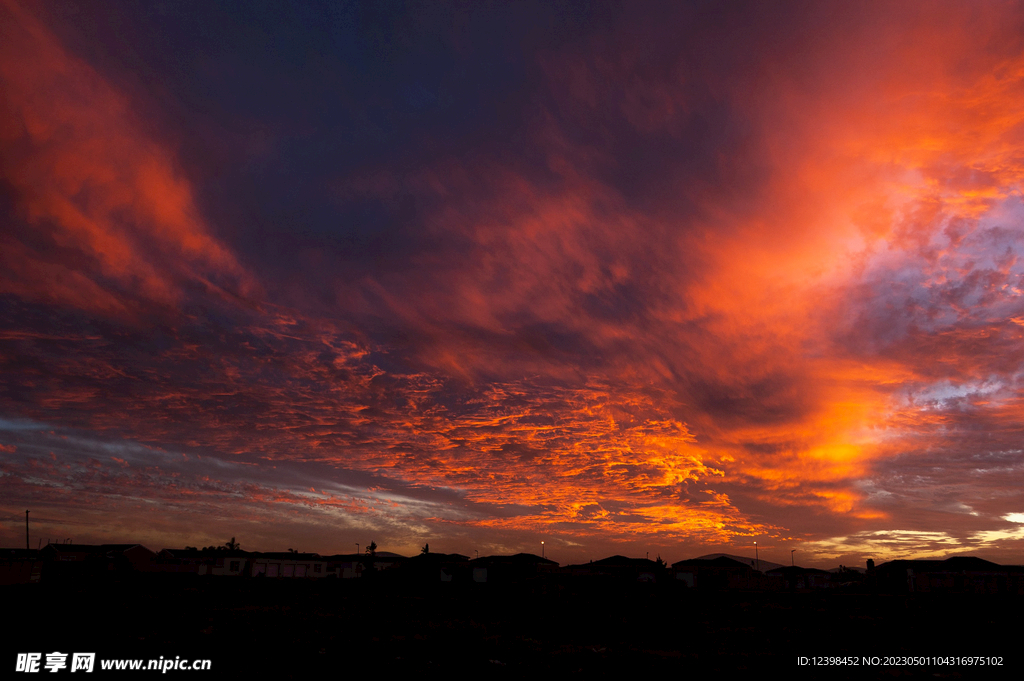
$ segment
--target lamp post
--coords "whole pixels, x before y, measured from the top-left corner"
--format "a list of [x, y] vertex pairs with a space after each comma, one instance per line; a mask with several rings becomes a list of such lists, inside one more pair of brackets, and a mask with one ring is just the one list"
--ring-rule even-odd
[[541, 542], [542, 546], [542, 558], [545, 558], [545, 542], [543, 541]]
[[360, 553], [360, 545], [359, 543], [355, 543], [355, 544], [357, 547], [357, 555], [361, 554]]
[[791, 566], [795, 566], [795, 562], [794, 557], [795, 549], [794, 549], [792, 550], [791, 551]]
[[756, 568], [759, 572], [759, 557], [757, 544], [756, 540], [754, 543], [755, 547], [755, 552]]

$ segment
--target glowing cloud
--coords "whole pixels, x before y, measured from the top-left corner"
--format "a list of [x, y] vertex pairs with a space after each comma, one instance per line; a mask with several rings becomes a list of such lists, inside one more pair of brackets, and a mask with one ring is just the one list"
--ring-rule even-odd
[[3, 85], [0, 145], [3, 149], [0, 176], [16, 196], [16, 209], [3, 235], [1, 291], [31, 301], [60, 304], [113, 315], [135, 314], [146, 305], [175, 305], [183, 298], [183, 287], [198, 284], [215, 293], [226, 287], [236, 296], [253, 285], [229, 250], [211, 234], [195, 205], [189, 183], [176, 168], [170, 153], [147, 134], [130, 101], [85, 62], [68, 53], [42, 23], [13, 0], [5, 0], [0, 11], [0, 81]]

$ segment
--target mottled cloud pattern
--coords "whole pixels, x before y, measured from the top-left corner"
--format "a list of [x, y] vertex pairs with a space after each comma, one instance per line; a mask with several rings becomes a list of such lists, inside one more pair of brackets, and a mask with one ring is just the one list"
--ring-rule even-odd
[[258, 4], [234, 14], [209, 8], [102, 11], [72, 2], [44, 9], [4, 1], [0, 46], [3, 231], [0, 280], [0, 475], [6, 516], [37, 508], [43, 533], [190, 545], [246, 534], [249, 547], [343, 550], [372, 538], [394, 550], [535, 551], [541, 541], [562, 561], [649, 550], [677, 560], [713, 547], [802, 553], [811, 565], [970, 551], [1002, 561], [1022, 561], [1024, 277], [1021, 187], [1024, 176], [1024, 7], [1014, 4], [821, 3], [785, 6], [676, 4], [630, 12], [620, 7], [411, 8], [399, 13], [327, 5], [285, 14]]

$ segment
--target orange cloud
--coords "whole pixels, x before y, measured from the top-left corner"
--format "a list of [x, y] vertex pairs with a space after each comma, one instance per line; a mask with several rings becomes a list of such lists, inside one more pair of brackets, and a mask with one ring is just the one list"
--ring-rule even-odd
[[5, 0], [0, 10], [3, 28], [0, 34], [0, 81], [2, 85], [0, 124], [0, 177], [13, 191], [16, 208], [12, 228], [4, 234], [0, 290], [27, 300], [58, 304], [115, 316], [136, 313], [139, 304], [175, 305], [183, 298], [183, 288], [197, 284], [218, 295], [244, 295], [253, 290], [254, 282], [203, 221], [188, 181], [176, 166], [171, 153], [147, 133], [131, 103], [90, 66], [65, 50], [42, 22], [15, 0]]

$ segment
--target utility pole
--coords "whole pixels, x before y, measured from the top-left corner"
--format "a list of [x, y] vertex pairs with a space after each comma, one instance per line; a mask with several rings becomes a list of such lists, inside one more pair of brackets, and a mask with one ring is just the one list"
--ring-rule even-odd
[[795, 566], [795, 561], [794, 557], [795, 549], [794, 549], [792, 550], [791, 551], [791, 566]]
[[30, 550], [29, 535], [29, 510], [26, 510], [26, 518], [25, 522], [26, 536], [26, 550]]

